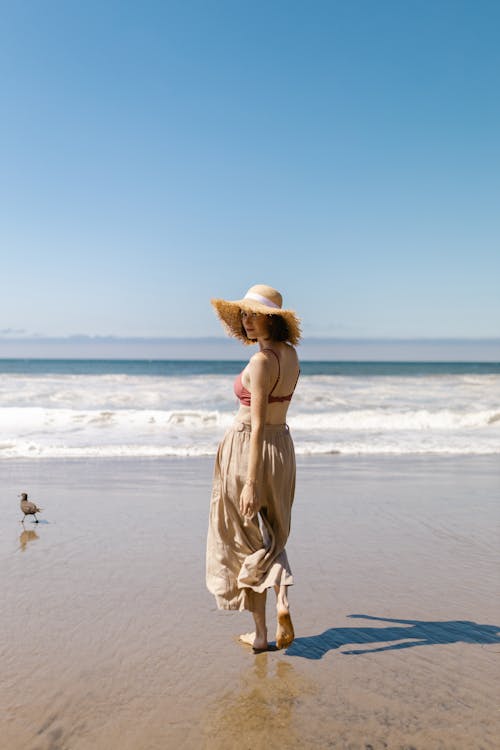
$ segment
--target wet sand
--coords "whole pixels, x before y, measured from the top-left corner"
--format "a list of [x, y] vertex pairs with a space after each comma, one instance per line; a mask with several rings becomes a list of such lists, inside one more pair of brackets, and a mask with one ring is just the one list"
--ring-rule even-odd
[[[173, 748], [219, 750], [277, 748], [408, 749], [499, 748], [498, 696], [500, 681], [499, 530], [500, 463], [496, 457], [332, 457], [300, 459], [292, 535], [287, 549], [297, 584], [290, 591], [297, 639], [288, 650], [255, 656], [235, 638], [251, 628], [248, 614], [218, 612], [204, 585], [204, 550], [212, 467], [212, 459], [19, 461], [1, 462], [0, 511], [1, 618], [0, 737], [8, 750], [151, 750]], [[23, 530], [16, 494], [25, 490], [44, 509], [38, 525], [27, 519]]]

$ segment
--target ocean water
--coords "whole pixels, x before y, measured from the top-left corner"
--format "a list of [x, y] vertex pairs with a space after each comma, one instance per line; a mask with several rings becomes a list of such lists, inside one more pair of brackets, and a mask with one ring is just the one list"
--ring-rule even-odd
[[[238, 406], [232, 388], [235, 374], [244, 366], [244, 362], [208, 361], [0, 360], [0, 459], [32, 457], [147, 457], [213, 455]], [[290, 408], [288, 421], [298, 454], [500, 454], [500, 363], [397, 363], [301, 362], [302, 373]]]

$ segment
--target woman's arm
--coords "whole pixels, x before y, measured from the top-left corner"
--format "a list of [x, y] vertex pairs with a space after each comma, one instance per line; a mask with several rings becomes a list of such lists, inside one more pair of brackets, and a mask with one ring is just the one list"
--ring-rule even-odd
[[243, 515], [251, 517], [257, 513], [260, 507], [259, 496], [259, 486], [262, 480], [262, 451], [267, 409], [267, 401], [270, 379], [270, 366], [266, 356], [261, 352], [252, 357], [248, 370], [250, 380], [251, 400], [251, 427], [250, 446], [246, 481], [240, 497], [240, 510]]

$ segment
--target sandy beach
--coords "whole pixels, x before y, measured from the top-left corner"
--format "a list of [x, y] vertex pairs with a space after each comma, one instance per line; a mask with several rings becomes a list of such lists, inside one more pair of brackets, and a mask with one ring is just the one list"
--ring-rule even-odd
[[[408, 749], [499, 748], [498, 692], [500, 684], [499, 528], [500, 467], [497, 456], [300, 457], [292, 533], [287, 549], [297, 585], [290, 592], [297, 638], [288, 650], [255, 656], [236, 639], [250, 627], [248, 614], [218, 612], [204, 585], [204, 551], [212, 467], [210, 458], [97, 460], [14, 460], [2, 462], [0, 550], [2, 605], [0, 737], [8, 750], [109, 750], [297, 748]], [[17, 495], [24, 490], [44, 509], [38, 525], [27, 519], [23, 530]]]

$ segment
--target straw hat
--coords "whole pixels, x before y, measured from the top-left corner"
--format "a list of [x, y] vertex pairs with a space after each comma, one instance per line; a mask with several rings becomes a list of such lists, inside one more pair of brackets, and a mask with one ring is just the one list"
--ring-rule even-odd
[[259, 284], [253, 286], [248, 290], [243, 299], [231, 301], [217, 298], [211, 299], [211, 303], [215, 309], [218, 316], [229, 334], [248, 344], [255, 343], [248, 339], [242, 327], [240, 314], [242, 310], [282, 317], [288, 326], [288, 341], [293, 345], [297, 344], [301, 335], [299, 319], [294, 311], [282, 308], [282, 296], [278, 291], [267, 285]]

